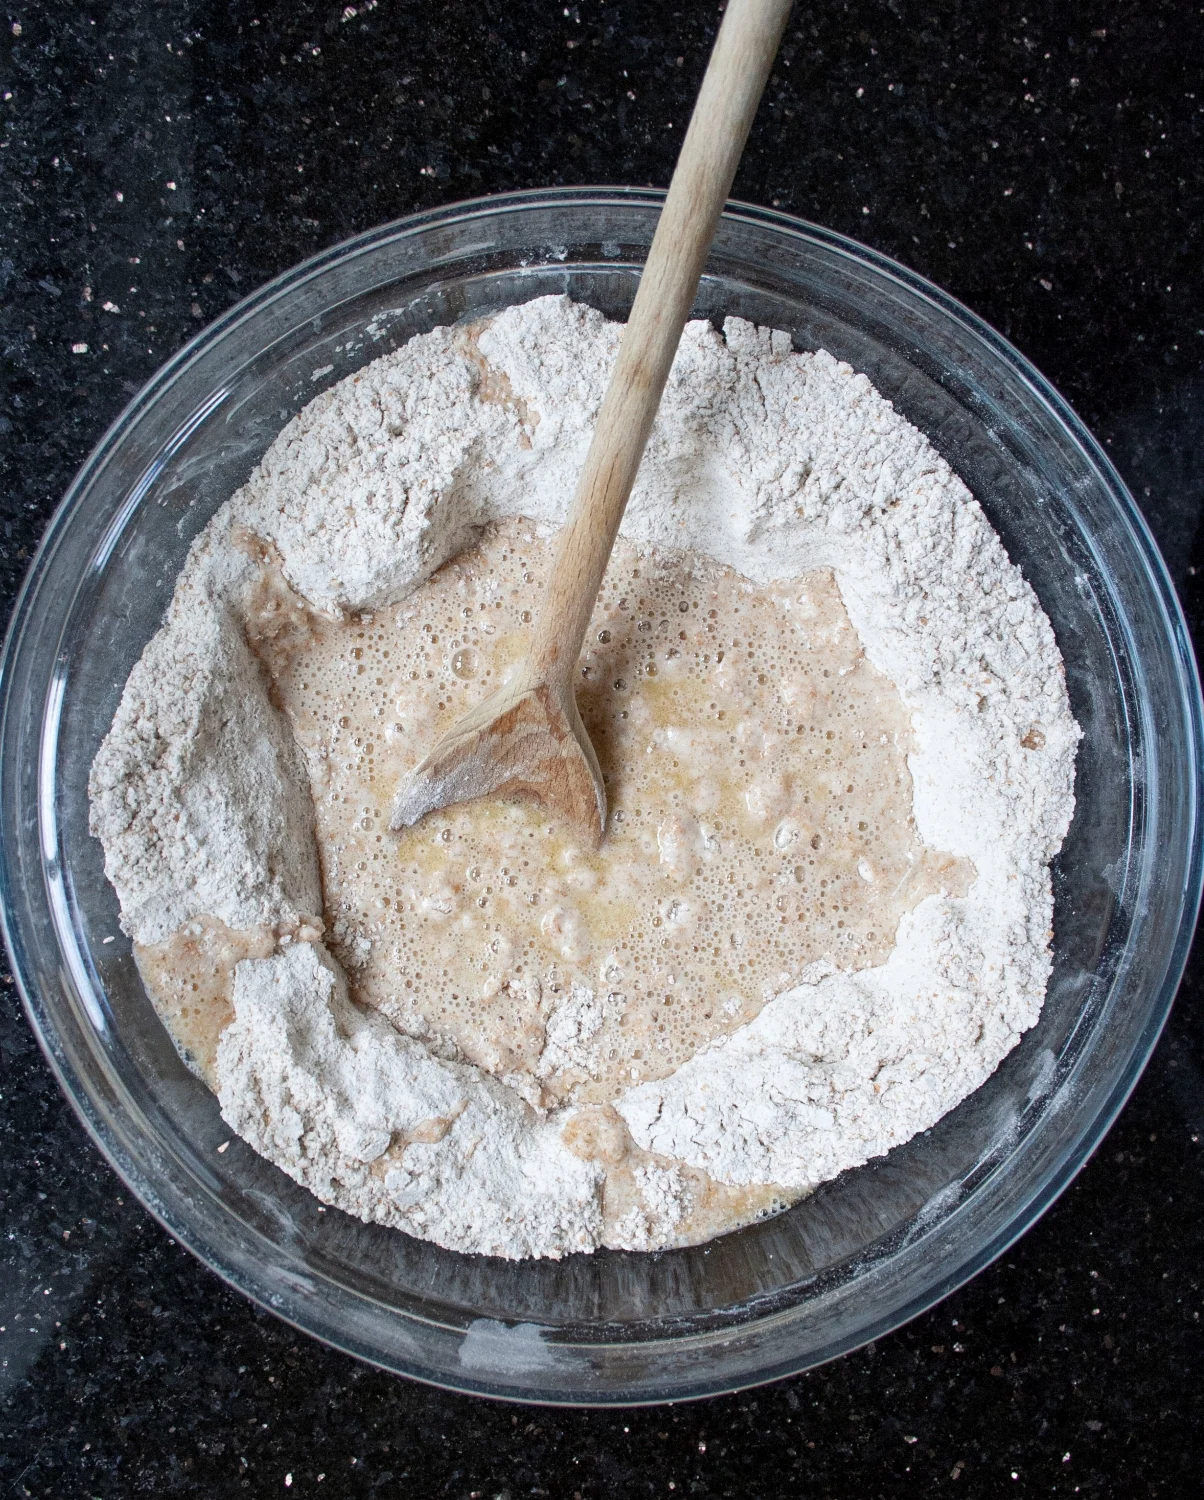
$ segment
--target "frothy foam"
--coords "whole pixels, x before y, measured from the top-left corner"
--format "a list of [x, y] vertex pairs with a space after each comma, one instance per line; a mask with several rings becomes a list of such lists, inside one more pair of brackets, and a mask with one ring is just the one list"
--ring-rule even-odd
[[525, 519], [491, 524], [477, 546], [449, 563], [398, 606], [337, 622], [306, 609], [265, 557], [245, 623], [308, 762], [315, 806], [329, 944], [347, 969], [352, 996], [447, 1054], [478, 1064], [542, 1106], [609, 1103], [630, 1082], [664, 1078], [713, 1038], [739, 1027], [819, 961], [852, 971], [884, 961], [901, 915], [933, 891], [965, 891], [973, 867], [924, 847], [913, 828], [908, 717], [893, 685], [866, 661], [830, 573], [762, 587], [698, 555], [617, 545], [581, 657], [578, 701], [607, 780], [610, 813], [603, 848], [592, 853], [538, 806], [485, 800], [449, 809], [398, 835], [388, 832], [389, 809], [402, 778], [457, 717], [501, 683], [521, 658], [551, 560], [551, 544]]

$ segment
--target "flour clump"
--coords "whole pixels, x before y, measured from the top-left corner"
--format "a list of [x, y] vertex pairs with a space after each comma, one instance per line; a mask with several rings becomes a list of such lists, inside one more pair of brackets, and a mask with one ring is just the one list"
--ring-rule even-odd
[[321, 394], [294, 418], [192, 546], [165, 622], [134, 669], [91, 775], [92, 819], [147, 988], [186, 1059], [216, 1092], [225, 1119], [261, 1153], [329, 1204], [465, 1252], [554, 1257], [606, 1244], [643, 1251], [698, 1241], [780, 1207], [927, 1128], [980, 1084], [1038, 1017], [1050, 969], [1052, 859], [1070, 825], [1077, 730], [1051, 625], [970, 493], [927, 440], [849, 366], [740, 320], [687, 326], [581, 659], [577, 698], [607, 778], [611, 817], [601, 851], [582, 849], [534, 805], [483, 802], [446, 810], [395, 836], [387, 812], [401, 778], [457, 716], [506, 679], [524, 645], [622, 331], [592, 310], [554, 296], [418, 337]]

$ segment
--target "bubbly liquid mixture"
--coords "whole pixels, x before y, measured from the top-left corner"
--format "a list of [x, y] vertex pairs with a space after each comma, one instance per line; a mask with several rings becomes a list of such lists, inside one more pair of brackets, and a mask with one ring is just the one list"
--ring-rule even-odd
[[456, 718], [500, 683], [522, 656], [553, 550], [530, 521], [492, 524], [479, 541], [396, 607], [337, 622], [315, 615], [288, 588], [267, 556], [245, 625], [309, 763], [324, 887], [326, 939], [347, 970], [352, 995], [444, 1054], [475, 1062], [541, 1105], [608, 1103], [633, 1082], [667, 1076], [708, 1041], [743, 1024], [819, 959], [852, 971], [885, 960], [901, 916], [932, 891], [968, 889], [973, 867], [924, 847], [912, 826], [907, 715], [893, 685], [866, 662], [830, 573], [763, 587], [696, 555], [616, 547], [581, 658], [578, 702], [607, 780], [610, 816], [602, 848], [589, 852], [536, 805], [487, 801], [451, 808], [398, 835], [387, 828], [399, 782]]
[[[207, 1084], [216, 1092], [216, 1052], [221, 1033], [234, 1018], [232, 999], [235, 969], [240, 960], [273, 957], [280, 939], [290, 940], [297, 934], [263, 926], [248, 930], [233, 930], [216, 918], [207, 916], [190, 922], [159, 945], [134, 945], [137, 965], [157, 1010], [182, 1055]], [[301, 929], [300, 935], [314, 941], [321, 935], [318, 930]]]

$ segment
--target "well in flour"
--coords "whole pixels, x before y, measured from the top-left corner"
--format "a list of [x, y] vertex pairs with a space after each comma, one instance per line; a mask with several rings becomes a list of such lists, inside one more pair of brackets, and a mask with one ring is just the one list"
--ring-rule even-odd
[[499, 521], [398, 605], [334, 622], [306, 609], [267, 559], [244, 623], [309, 766], [329, 944], [347, 972], [352, 999], [504, 1080], [540, 1107], [612, 1102], [629, 1082], [667, 1077], [706, 1044], [750, 1021], [774, 995], [797, 984], [817, 961], [856, 971], [886, 959], [901, 916], [934, 892], [965, 894], [973, 867], [921, 843], [912, 816], [909, 720], [895, 686], [866, 662], [830, 573], [759, 586], [697, 554], [618, 543], [581, 657], [578, 702], [606, 777], [610, 815], [604, 848], [593, 853], [537, 806], [484, 800], [449, 810], [397, 835], [386, 831], [393, 794], [420, 754], [524, 658], [533, 610], [550, 567], [551, 543], [528, 520]]
[[445, 726], [516, 661], [616, 348], [617, 327], [565, 299], [543, 298], [468, 329], [434, 330], [322, 395], [294, 420], [192, 549], [165, 625], [134, 672], [93, 773], [93, 818], [151, 994], [236, 1130], [326, 1201], [461, 1250], [554, 1256], [606, 1243], [646, 1250], [706, 1237], [799, 1195], [926, 1127], [983, 1080], [1038, 1014], [1049, 968], [1050, 861], [1073, 810], [1074, 725], [1050, 625], [969, 494], [925, 440], [848, 367], [741, 322], [688, 326], [583, 658], [579, 700], [608, 775], [613, 821], [601, 855], [581, 851], [533, 807], [479, 804], [434, 817], [397, 840], [384, 826], [396, 782]]

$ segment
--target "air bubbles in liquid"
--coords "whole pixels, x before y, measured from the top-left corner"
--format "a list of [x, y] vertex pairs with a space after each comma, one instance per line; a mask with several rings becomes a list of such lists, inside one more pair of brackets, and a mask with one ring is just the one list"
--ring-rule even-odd
[[[415, 757], [437, 729], [440, 705], [460, 709], [455, 683], [503, 677], [540, 593], [521, 574], [545, 578], [551, 547], [532, 538], [523, 543], [523, 562], [504, 551], [515, 522], [487, 530], [483, 547], [430, 579], [417, 599], [426, 623], [415, 619], [415, 599], [381, 613], [366, 644], [384, 684], [351, 678], [347, 628], [335, 626], [291, 679], [289, 711], [340, 726], [315, 789], [320, 838], [330, 857], [326, 925], [349, 933], [338, 939], [355, 999], [387, 1008], [401, 995], [432, 1033], [459, 1047], [489, 1069], [533, 1071], [551, 1010], [579, 985], [605, 1002], [607, 1018], [596, 1035], [600, 1073], [579, 1075], [590, 1099], [608, 1099], [640, 1049], [641, 1077], [663, 1077], [714, 1036], [750, 1020], [781, 978], [830, 951], [849, 967], [883, 960], [899, 915], [927, 893], [921, 881], [894, 896], [906, 850], [915, 847], [906, 764], [906, 717], [875, 693], [869, 669], [841, 677], [846, 647], [828, 644], [813, 616], [797, 621], [765, 592], [691, 569], [692, 614], [673, 559], [649, 568], [627, 598], [637, 554], [620, 541], [587, 650], [597, 650], [595, 677], [579, 684], [584, 711], [608, 772], [612, 817], [604, 850], [561, 870], [563, 834], [529, 806], [481, 803], [400, 837], [386, 834], [388, 806], [367, 813], [399, 765], [389, 760], [403, 741]], [[646, 683], [652, 634], [666, 620], [685, 626], [671, 693]], [[539, 920], [573, 905], [582, 923], [576, 957], [551, 951]], [[753, 782], [780, 778], [782, 799], [759, 827], [749, 822], [743, 795]], [[661, 862], [651, 833], [670, 816], [683, 821], [683, 858], [672, 867]], [[467, 601], [498, 622], [491, 641], [465, 624]], [[819, 613], [842, 610], [834, 587], [816, 587]], [[376, 778], [350, 745], [353, 737], [382, 764]], [[853, 889], [829, 887], [821, 910], [816, 887], [839, 873]], [[857, 869], [859, 856], [871, 850], [874, 881]], [[855, 722], [857, 743], [831, 729]], [[838, 806], [855, 780], [857, 805]], [[750, 642], [757, 650], [756, 670], [743, 659]], [[378, 633], [387, 632], [389, 660], [379, 651]], [[777, 686], [800, 684], [789, 703]], [[731, 730], [750, 723], [737, 748]], [[824, 665], [837, 668], [817, 691]], [[717, 670], [716, 642], [729, 649]], [[739, 1011], [723, 1008], [735, 989]]]
[[462, 647], [454, 652], [451, 661], [451, 670], [456, 677], [466, 681], [475, 679], [480, 674], [480, 655], [476, 650], [470, 647]]

